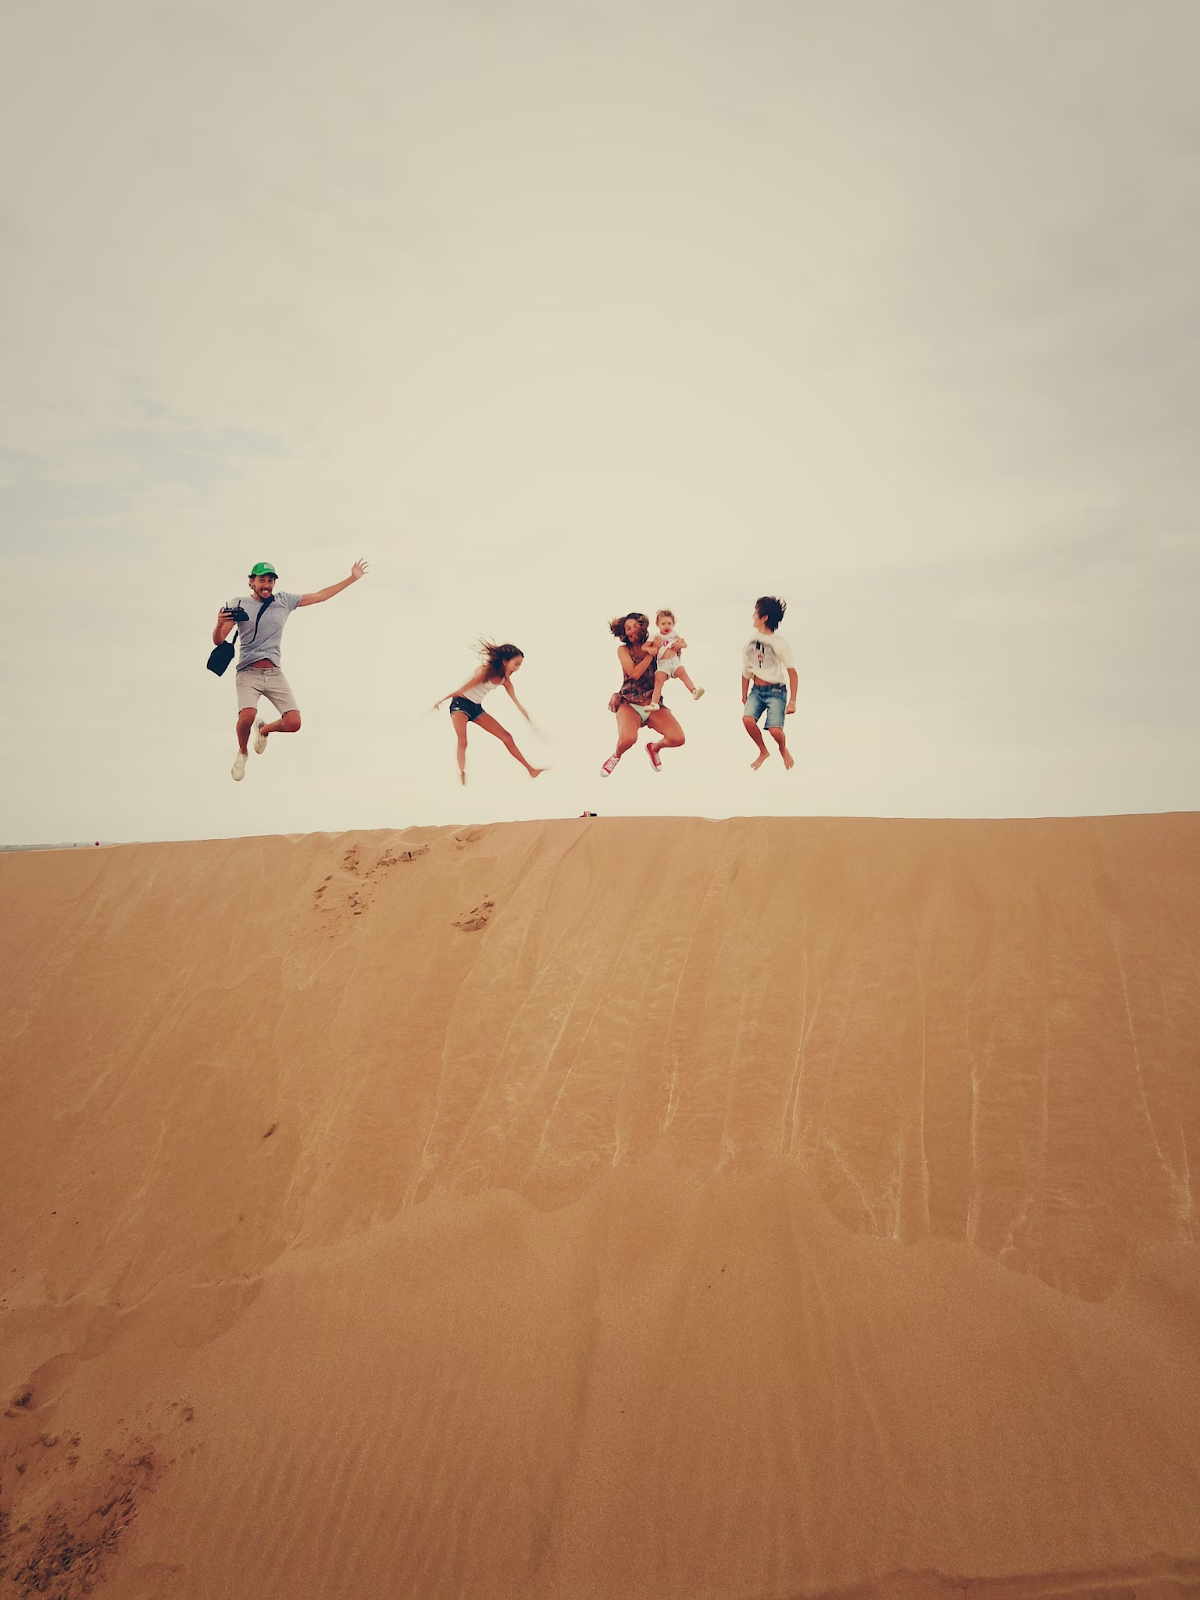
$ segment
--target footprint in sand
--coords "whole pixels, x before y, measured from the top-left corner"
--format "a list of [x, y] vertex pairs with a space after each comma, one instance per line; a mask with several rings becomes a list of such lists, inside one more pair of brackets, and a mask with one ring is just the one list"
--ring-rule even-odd
[[486, 927], [494, 910], [494, 902], [488, 898], [464, 916], [454, 922], [453, 926], [463, 931], [479, 931]]
[[[5, 1534], [0, 1570], [9, 1579], [4, 1589], [20, 1595], [49, 1594], [64, 1598], [86, 1595], [102, 1584], [119, 1555], [124, 1536], [136, 1521], [142, 1499], [173, 1464], [143, 1442], [132, 1442], [123, 1455], [108, 1450], [101, 1473], [91, 1483], [75, 1483], [47, 1509], [33, 1514]], [[17, 1463], [19, 1476], [28, 1463]], [[69, 1467], [79, 1461], [70, 1457]]]
[[52, 1404], [66, 1387], [79, 1364], [79, 1357], [65, 1352], [40, 1365], [13, 1394], [4, 1415], [10, 1417], [32, 1413]]
[[429, 854], [429, 846], [424, 844], [404, 847], [393, 853], [386, 852], [381, 856], [376, 864], [377, 868], [388, 868], [398, 864], [415, 860], [422, 856]]
[[346, 916], [360, 916], [370, 907], [371, 897], [362, 880], [339, 885], [334, 882], [333, 875], [329, 875], [313, 892], [314, 910], [326, 916], [331, 914], [329, 926], [331, 934]]

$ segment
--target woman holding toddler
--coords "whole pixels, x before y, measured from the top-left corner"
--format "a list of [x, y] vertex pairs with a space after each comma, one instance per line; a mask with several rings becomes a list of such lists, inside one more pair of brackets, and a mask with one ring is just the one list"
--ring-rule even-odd
[[602, 775], [611, 775], [623, 754], [635, 744], [642, 727], [646, 726], [659, 735], [658, 740], [647, 745], [650, 762], [656, 772], [661, 771], [660, 751], [681, 746], [686, 742], [683, 730], [674, 715], [664, 706], [653, 707], [657, 657], [663, 642], [659, 637], [651, 641], [649, 618], [642, 613], [631, 613], [610, 621], [610, 630], [618, 640], [618, 658], [623, 674], [622, 685], [609, 703], [617, 718], [617, 742], [615, 751], [602, 765]]

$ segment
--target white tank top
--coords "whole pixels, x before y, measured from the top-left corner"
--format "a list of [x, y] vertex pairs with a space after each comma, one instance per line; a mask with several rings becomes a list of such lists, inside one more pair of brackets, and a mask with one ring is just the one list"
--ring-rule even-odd
[[481, 704], [484, 697], [499, 685], [488, 680], [484, 681], [464, 690], [461, 697]]

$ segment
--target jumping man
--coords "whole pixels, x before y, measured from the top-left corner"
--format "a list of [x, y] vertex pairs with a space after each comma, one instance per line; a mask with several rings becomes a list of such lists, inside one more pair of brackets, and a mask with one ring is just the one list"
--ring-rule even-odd
[[219, 612], [213, 635], [214, 644], [222, 643], [236, 624], [239, 628], [240, 650], [236, 676], [239, 711], [236, 726], [239, 749], [230, 774], [236, 782], [243, 779], [247, 761], [249, 734], [254, 725], [259, 698], [265, 695], [279, 715], [270, 725], [258, 720], [254, 749], [259, 755], [265, 751], [269, 734], [299, 732], [301, 719], [296, 700], [280, 666], [280, 642], [284, 625], [292, 610], [326, 601], [363, 577], [368, 564], [361, 559], [354, 564], [349, 577], [322, 590], [302, 595], [276, 590], [277, 573], [270, 562], [260, 562], [254, 565], [248, 578], [251, 594], [233, 599]]

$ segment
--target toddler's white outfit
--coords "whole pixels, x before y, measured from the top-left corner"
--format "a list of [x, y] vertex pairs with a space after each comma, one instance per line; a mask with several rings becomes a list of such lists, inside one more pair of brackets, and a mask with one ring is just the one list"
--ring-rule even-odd
[[669, 635], [658, 635], [659, 638], [665, 638], [666, 644], [658, 655], [655, 671], [664, 673], [667, 677], [673, 677], [681, 664], [681, 657], [675, 647], [680, 636], [673, 630]]

